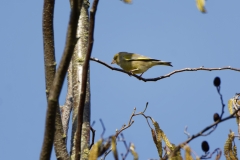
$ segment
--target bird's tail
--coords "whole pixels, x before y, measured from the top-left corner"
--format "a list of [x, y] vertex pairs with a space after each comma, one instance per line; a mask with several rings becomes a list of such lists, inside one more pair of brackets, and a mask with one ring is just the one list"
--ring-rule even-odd
[[171, 62], [158, 61], [157, 65], [162, 65], [174, 67], [171, 65]]

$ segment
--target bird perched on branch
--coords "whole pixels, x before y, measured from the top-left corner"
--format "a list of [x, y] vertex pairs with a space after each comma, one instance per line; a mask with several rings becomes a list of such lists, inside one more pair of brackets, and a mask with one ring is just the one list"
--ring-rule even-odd
[[165, 62], [160, 60], [154, 59], [141, 55], [133, 53], [124, 52], [120, 52], [114, 55], [111, 65], [116, 63], [118, 65], [125, 71], [131, 72], [133, 74], [141, 74], [140, 76], [150, 68], [156, 65], [159, 65], [172, 66], [171, 63], [172, 62]]

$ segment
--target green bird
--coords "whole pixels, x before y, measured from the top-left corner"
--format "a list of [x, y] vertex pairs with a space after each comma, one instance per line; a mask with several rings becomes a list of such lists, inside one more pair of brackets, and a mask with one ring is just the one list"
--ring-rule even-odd
[[160, 60], [154, 59], [141, 55], [133, 53], [124, 52], [120, 52], [114, 55], [111, 65], [112, 64], [116, 64], [118, 65], [125, 71], [131, 72], [133, 74], [141, 74], [140, 76], [150, 68], [157, 65], [161, 65], [170, 66], [172, 67], [171, 62], [165, 62]]

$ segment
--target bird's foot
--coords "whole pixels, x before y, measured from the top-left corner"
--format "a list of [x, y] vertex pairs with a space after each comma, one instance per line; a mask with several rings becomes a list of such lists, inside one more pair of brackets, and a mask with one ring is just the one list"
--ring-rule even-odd
[[132, 71], [129, 71], [128, 75], [131, 77], [133, 75]]

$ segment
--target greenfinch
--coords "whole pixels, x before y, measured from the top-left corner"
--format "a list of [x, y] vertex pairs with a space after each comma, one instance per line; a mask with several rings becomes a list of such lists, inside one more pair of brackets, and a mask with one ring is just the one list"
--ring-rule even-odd
[[165, 62], [160, 60], [154, 59], [141, 55], [133, 53], [124, 52], [120, 52], [114, 55], [111, 65], [112, 64], [116, 64], [118, 65], [125, 71], [131, 72], [133, 74], [141, 74], [140, 76], [150, 68], [156, 65], [159, 65], [172, 66], [171, 63], [172, 62]]

